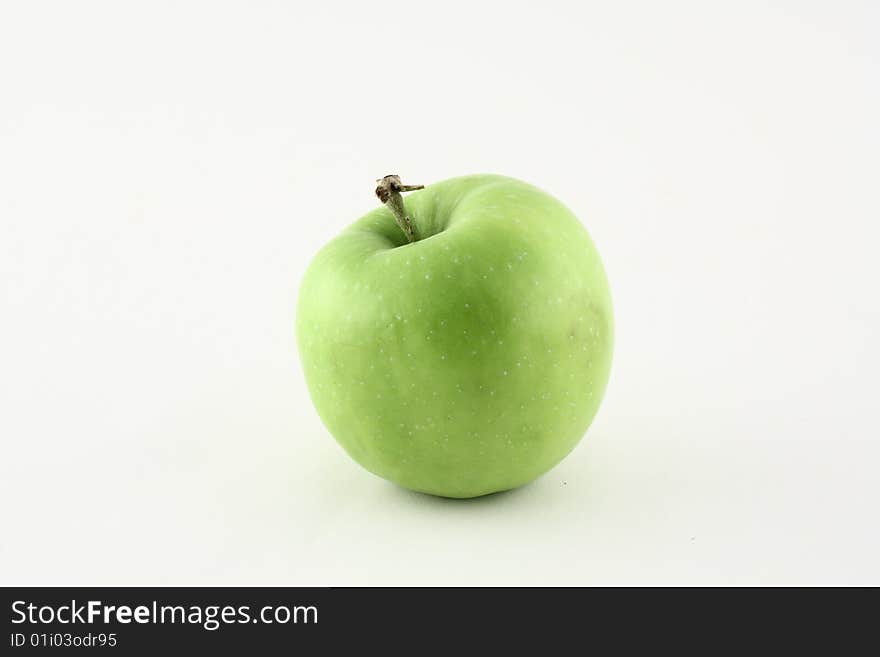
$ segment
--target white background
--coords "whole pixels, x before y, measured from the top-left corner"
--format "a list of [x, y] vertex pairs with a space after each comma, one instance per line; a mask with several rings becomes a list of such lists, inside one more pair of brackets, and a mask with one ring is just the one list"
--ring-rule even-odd
[[[880, 208], [880, 4], [868, 2], [310, 2], [3, 2], [0, 15], [0, 584], [880, 584], [878, 367]], [[615, 298], [618, 348], [607, 398], [585, 440], [561, 465], [529, 487], [482, 499], [454, 502], [404, 491], [359, 469], [324, 430], [309, 401], [297, 359], [293, 327], [297, 286], [309, 259], [324, 243], [374, 205], [373, 179], [393, 171], [418, 184], [479, 171], [524, 178], [559, 197], [581, 217], [602, 252]]]

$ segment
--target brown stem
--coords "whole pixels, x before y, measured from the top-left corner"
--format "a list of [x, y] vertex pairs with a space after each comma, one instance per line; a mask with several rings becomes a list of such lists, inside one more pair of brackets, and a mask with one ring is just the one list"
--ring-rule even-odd
[[423, 189], [424, 185], [402, 185], [399, 175], [387, 175], [377, 181], [376, 195], [391, 211], [397, 223], [405, 235], [409, 243], [415, 242], [418, 238], [415, 232], [412, 222], [405, 209], [401, 192], [405, 192]]

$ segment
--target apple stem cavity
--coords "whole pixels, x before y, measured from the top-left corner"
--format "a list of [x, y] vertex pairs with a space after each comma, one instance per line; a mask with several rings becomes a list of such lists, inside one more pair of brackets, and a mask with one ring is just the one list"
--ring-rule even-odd
[[375, 193], [382, 203], [390, 210], [410, 244], [418, 240], [413, 224], [405, 209], [401, 192], [413, 191], [423, 189], [425, 185], [402, 185], [399, 175], [386, 175], [382, 179], [378, 179]]

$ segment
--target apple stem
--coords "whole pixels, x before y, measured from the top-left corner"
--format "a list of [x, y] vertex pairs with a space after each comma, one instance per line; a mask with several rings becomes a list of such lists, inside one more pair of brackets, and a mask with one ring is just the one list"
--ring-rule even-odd
[[401, 192], [405, 192], [423, 189], [424, 185], [402, 185], [399, 175], [387, 175], [377, 181], [376, 195], [391, 211], [397, 223], [405, 235], [410, 244], [418, 240], [412, 222], [405, 209]]

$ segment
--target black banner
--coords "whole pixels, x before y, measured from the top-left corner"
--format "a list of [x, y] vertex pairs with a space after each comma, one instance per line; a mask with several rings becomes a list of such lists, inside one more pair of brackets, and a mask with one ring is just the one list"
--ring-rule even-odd
[[[806, 639], [814, 649], [825, 640], [838, 651], [872, 626], [873, 604], [848, 606], [820, 599], [816, 592], [739, 590], [583, 589], [352, 589], [291, 588], [3, 588], [4, 655], [74, 651], [113, 654], [151, 654], [189, 650], [247, 652], [272, 649], [306, 649], [333, 653], [359, 646], [370, 651], [432, 652], [440, 647], [467, 655], [477, 640], [496, 648], [565, 645], [585, 651], [603, 646], [622, 648], [670, 647], [699, 649], [788, 647]], [[846, 622], [845, 632], [832, 632], [835, 615]]]

